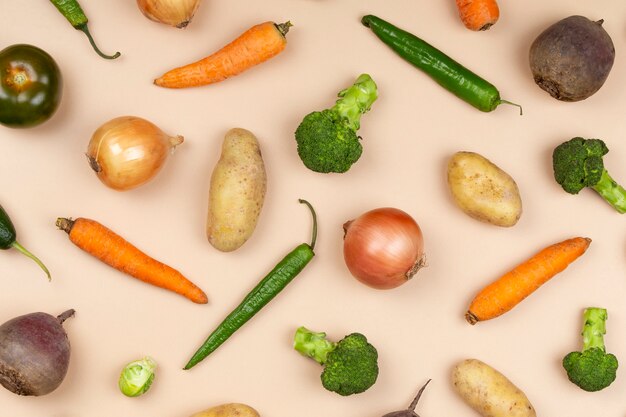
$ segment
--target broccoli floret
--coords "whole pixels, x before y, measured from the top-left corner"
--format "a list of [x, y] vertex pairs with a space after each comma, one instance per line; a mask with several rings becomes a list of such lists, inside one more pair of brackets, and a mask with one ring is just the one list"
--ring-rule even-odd
[[592, 392], [601, 390], [609, 386], [616, 378], [616, 373], [618, 366], [618, 359], [612, 354], [606, 353], [603, 336], [606, 332], [605, 325], [607, 318], [607, 311], [602, 308], [589, 308], [584, 311], [583, 343], [583, 350], [580, 352], [572, 352], [565, 356], [563, 360], [563, 366], [567, 372], [569, 380], [584, 390]]
[[361, 74], [351, 87], [342, 91], [338, 94], [340, 98], [332, 108], [321, 111], [316, 111], [306, 115], [295, 132], [298, 154], [306, 167], [316, 172], [327, 173], [331, 172], [342, 173], [347, 171], [360, 157], [362, 153], [362, 146], [357, 131], [360, 127], [360, 117], [370, 109], [377, 96], [377, 86], [368, 74]]
[[377, 361], [378, 353], [374, 346], [369, 343], [364, 335], [357, 333], [351, 333], [338, 342], [333, 342], [326, 339], [326, 334], [313, 332], [301, 326], [296, 332], [294, 340], [294, 348], [305, 356], [312, 358], [325, 367], [321, 375], [322, 385], [328, 390], [346, 396], [367, 391], [376, 381], [379, 370]]
[[586, 187], [590, 187], [596, 191], [620, 213], [626, 212], [626, 191], [612, 179], [604, 167], [602, 158], [609, 150], [605, 143], [599, 139], [587, 139], [576, 137], [557, 146], [553, 153], [553, 167], [555, 180], [560, 184], [565, 191], [571, 194], [576, 194]]

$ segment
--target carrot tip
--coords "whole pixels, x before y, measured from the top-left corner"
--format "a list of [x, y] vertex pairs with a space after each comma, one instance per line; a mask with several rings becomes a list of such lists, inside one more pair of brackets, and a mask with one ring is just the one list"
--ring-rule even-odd
[[465, 319], [467, 320], [469, 324], [474, 325], [480, 320], [472, 313], [472, 312], [468, 310], [465, 315]]

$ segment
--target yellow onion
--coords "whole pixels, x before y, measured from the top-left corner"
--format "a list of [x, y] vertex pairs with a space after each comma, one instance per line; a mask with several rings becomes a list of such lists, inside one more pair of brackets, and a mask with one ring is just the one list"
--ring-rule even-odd
[[380, 289], [389, 289], [397, 287], [407, 282], [425, 265], [424, 244], [421, 228], [411, 216], [405, 212], [395, 208], [386, 207], [371, 210], [344, 224], [344, 259], [351, 274], [361, 282], [373, 288]]
[[183, 28], [188, 25], [200, 4], [201, 0], [137, 0], [138, 7], [143, 14], [151, 20], [173, 26], [179, 28]]
[[131, 116], [123, 116], [108, 121], [97, 129], [90, 140], [86, 154], [91, 167], [102, 182], [109, 187], [121, 191], [129, 190], [147, 182], [156, 175], [176, 146], [182, 143], [184, 138], [180, 136], [170, 137], [154, 124], [142, 118]]

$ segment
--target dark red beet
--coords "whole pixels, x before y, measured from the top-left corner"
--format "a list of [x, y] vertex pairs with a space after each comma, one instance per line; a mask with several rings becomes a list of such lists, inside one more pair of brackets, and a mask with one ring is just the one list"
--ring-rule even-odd
[[535, 39], [531, 46], [529, 55], [530, 65], [536, 84], [556, 99], [570, 102], [583, 100], [589, 97], [599, 90], [607, 78], [613, 65], [615, 57], [615, 51], [613, 43], [609, 35], [602, 27], [603, 20], [595, 22], [583, 16], [570, 16], [550, 26]]
[[65, 320], [74, 315], [75, 310], [68, 310], [57, 317], [40, 312], [20, 316], [10, 320], [0, 326], [0, 384], [10, 391], [19, 395], [27, 395], [38, 396], [50, 393], [60, 385], [67, 373], [70, 355], [70, 344], [66, 333], [62, 325]]

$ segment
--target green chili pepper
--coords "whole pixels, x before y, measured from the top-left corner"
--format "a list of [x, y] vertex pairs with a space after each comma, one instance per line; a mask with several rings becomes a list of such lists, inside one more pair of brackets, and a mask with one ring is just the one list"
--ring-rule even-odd
[[13, 224], [8, 215], [0, 204], [0, 249], [4, 250], [14, 248], [23, 254], [35, 261], [43, 270], [47, 274], [49, 281], [51, 278], [50, 273], [44, 264], [36, 257], [17, 242], [16, 237], [16, 231]]
[[517, 104], [501, 99], [500, 94], [496, 87], [423, 40], [373, 15], [368, 15], [363, 17], [361, 21], [364, 26], [368, 27], [386, 44], [407, 61], [426, 73], [439, 84], [460, 98], [483, 112], [491, 112], [500, 104], [504, 103], [519, 107], [522, 115], [522, 108]]
[[71, 24], [74, 28], [83, 32], [88, 38], [90, 43], [97, 54], [106, 59], [113, 59], [117, 58], [121, 55], [118, 51], [112, 56], [104, 54], [96, 45], [88, 29], [88, 20], [77, 0], [50, 0], [51, 2]]
[[300, 198], [299, 202], [307, 205], [311, 212], [313, 219], [312, 239], [310, 244], [305, 243], [298, 246], [281, 260], [248, 294], [242, 301], [217, 327], [209, 336], [202, 345], [195, 353], [184, 368], [186, 370], [190, 369], [204, 359], [221, 345], [237, 330], [257, 313], [292, 281], [314, 257], [314, 250], [317, 234], [317, 221], [315, 212], [310, 203]]

